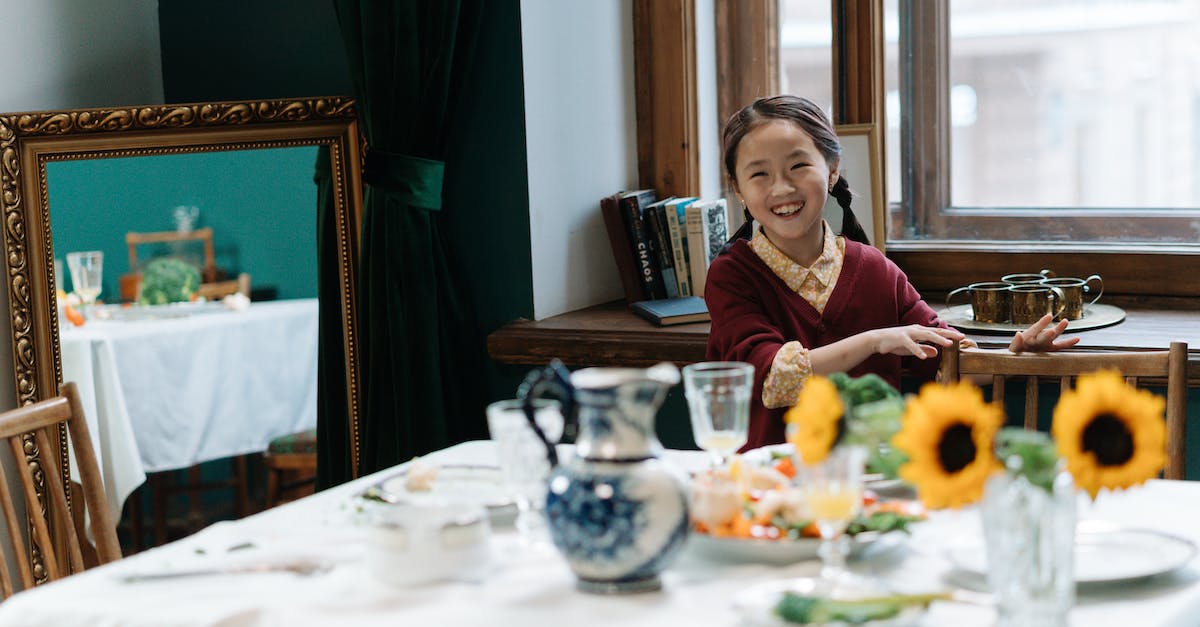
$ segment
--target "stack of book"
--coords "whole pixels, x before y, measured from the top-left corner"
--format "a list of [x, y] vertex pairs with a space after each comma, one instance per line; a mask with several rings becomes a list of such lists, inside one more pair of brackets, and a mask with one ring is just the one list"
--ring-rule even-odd
[[729, 236], [726, 201], [722, 199], [708, 201], [692, 197], [680, 198], [674, 197], [660, 198], [654, 189], [617, 192], [601, 200], [601, 209], [628, 304], [650, 301], [679, 300], [672, 303], [660, 303], [653, 308], [659, 310], [666, 306], [683, 313], [673, 316], [653, 316], [634, 307], [634, 311], [660, 324], [670, 324], [708, 320], [702, 297], [708, 266], [724, 246]]

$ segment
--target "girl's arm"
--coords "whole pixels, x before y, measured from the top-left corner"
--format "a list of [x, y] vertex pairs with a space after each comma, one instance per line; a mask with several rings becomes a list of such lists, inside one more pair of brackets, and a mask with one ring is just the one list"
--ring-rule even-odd
[[948, 347], [955, 342], [964, 340], [965, 336], [958, 330], [912, 324], [903, 326], [876, 329], [860, 333], [831, 344], [810, 350], [809, 354], [814, 374], [824, 375], [848, 371], [875, 354], [894, 354], [904, 356], [910, 355], [920, 359], [937, 358], [939, 352], [933, 345]]

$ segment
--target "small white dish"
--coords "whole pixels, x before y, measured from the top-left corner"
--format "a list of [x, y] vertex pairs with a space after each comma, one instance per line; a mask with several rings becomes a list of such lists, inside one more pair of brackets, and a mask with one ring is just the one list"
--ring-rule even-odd
[[391, 504], [402, 503], [460, 503], [485, 507], [493, 527], [511, 526], [517, 514], [516, 504], [510, 495], [506, 494], [499, 468], [493, 466], [473, 465], [441, 465], [436, 467], [436, 476], [429, 490], [409, 490], [407, 472], [402, 472], [384, 479], [362, 493], [362, 497]]
[[366, 568], [379, 580], [396, 586], [407, 586], [477, 575], [487, 568], [491, 559], [490, 532], [487, 515], [481, 506], [460, 503], [432, 504], [400, 503], [381, 508], [372, 516], [367, 537], [368, 547], [365, 557]]
[[[1079, 523], [1076, 531], [1074, 575], [1077, 584], [1102, 584], [1137, 580], [1171, 572], [1189, 564], [1197, 555], [1197, 546], [1187, 539], [1151, 529], [1127, 527], [1095, 521]], [[971, 544], [951, 547], [946, 550], [946, 555], [955, 568], [970, 575], [982, 578], [987, 574], [986, 551], [982, 545]]]

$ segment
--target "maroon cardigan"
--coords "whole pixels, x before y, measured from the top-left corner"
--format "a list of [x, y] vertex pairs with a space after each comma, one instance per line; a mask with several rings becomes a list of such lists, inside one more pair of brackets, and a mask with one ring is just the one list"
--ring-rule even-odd
[[[808, 349], [824, 346], [868, 330], [912, 324], [945, 327], [908, 281], [903, 272], [875, 248], [846, 239], [844, 262], [838, 280], [823, 312], [818, 312], [773, 272], [742, 239], [710, 265], [703, 294], [712, 320], [705, 358], [712, 360], [749, 362], [755, 366], [755, 384], [746, 449], [784, 442], [783, 408], [767, 409], [762, 402], [762, 385], [778, 350], [788, 341], [798, 341]], [[852, 377], [874, 372], [898, 388], [902, 366], [923, 380], [933, 380], [939, 360], [876, 354], [848, 372]]]

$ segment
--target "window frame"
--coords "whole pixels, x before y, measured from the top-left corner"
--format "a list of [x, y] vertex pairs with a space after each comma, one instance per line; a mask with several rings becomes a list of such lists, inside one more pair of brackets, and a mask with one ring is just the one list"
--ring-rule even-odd
[[[1062, 275], [1103, 275], [1107, 294], [1129, 296], [1144, 304], [1147, 297], [1166, 297], [1152, 302], [1177, 303], [1200, 294], [1200, 246], [1177, 243], [1074, 243], [1045, 239], [1040, 241], [1018, 240], [1035, 227], [1043, 236], [1060, 237], [1066, 223], [1078, 233], [1103, 233], [1114, 220], [1136, 219], [1146, 227], [1132, 233], [1148, 240], [1162, 232], [1190, 232], [1200, 212], [1106, 209], [1073, 209], [1057, 212], [1052, 220], [1040, 209], [950, 207], [949, 179], [949, 6], [947, 0], [900, 0], [901, 33], [921, 33], [908, 41], [907, 64], [916, 71], [921, 90], [901, 90], [904, 110], [921, 112], [920, 120], [902, 119], [901, 151], [915, 156], [904, 172], [886, 174], [902, 177], [903, 206], [916, 208], [910, 212], [894, 205], [889, 212], [889, 233], [922, 233], [921, 239], [888, 239], [888, 255], [904, 269], [915, 286], [923, 292], [944, 291], [989, 276], [1047, 267]], [[832, 0], [833, 90], [837, 124], [885, 123], [883, 0]], [[754, 76], [775, 76], [748, 87], [752, 81], [718, 80], [722, 120], [741, 102], [778, 91], [778, 0], [715, 0], [718, 24], [737, 24], [737, 29], [718, 29], [717, 53], [720, 76], [729, 76], [768, 63], [773, 72], [753, 72]], [[969, 234], [971, 239], [937, 239], [957, 232]], [[915, 78], [901, 73], [902, 84]], [[1031, 224], [1030, 216], [1047, 216]], [[772, 41], [773, 54], [763, 53]]]

